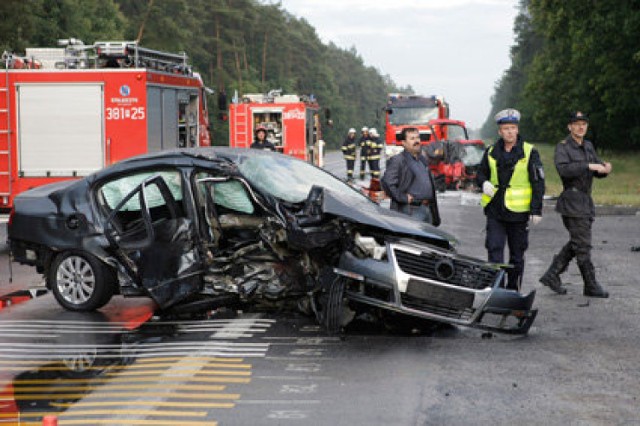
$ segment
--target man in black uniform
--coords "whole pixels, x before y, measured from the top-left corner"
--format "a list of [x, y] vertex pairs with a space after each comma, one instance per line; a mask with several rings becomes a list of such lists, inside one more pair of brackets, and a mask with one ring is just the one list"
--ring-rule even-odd
[[608, 176], [612, 169], [611, 163], [600, 161], [591, 142], [584, 138], [588, 128], [588, 116], [578, 110], [570, 114], [568, 127], [570, 134], [563, 140], [557, 144], [554, 157], [555, 166], [562, 180], [563, 190], [556, 204], [556, 209], [562, 216], [563, 222], [570, 235], [570, 240], [554, 258], [552, 263], [544, 275], [540, 278], [540, 282], [560, 294], [566, 294], [567, 290], [562, 284], [560, 274], [564, 272], [571, 260], [575, 257], [584, 283], [583, 295], [590, 297], [608, 298], [608, 292], [602, 288], [596, 280], [594, 266], [591, 260], [591, 229], [595, 214], [595, 208], [591, 196], [593, 177], [602, 178]]
[[350, 183], [353, 179], [354, 168], [356, 156], [356, 131], [354, 128], [350, 128], [341, 148], [343, 156], [346, 161], [347, 173], [347, 179]]
[[260, 149], [264, 150], [275, 151], [275, 145], [267, 139], [267, 130], [264, 126], [259, 126], [255, 131], [255, 138], [254, 142], [250, 146], [251, 149]]
[[367, 167], [369, 148], [369, 141], [370, 137], [369, 132], [369, 128], [364, 126], [361, 130], [361, 136], [359, 140], [360, 152], [360, 179], [365, 180], [366, 165]]
[[369, 130], [370, 139], [369, 140], [368, 161], [370, 173], [372, 178], [380, 179], [380, 162], [382, 149], [384, 148], [384, 144], [381, 140], [379, 135], [376, 129], [374, 128]]
[[518, 131], [520, 113], [513, 109], [507, 109], [497, 113], [495, 117], [500, 137], [495, 144], [486, 149], [481, 162], [477, 176], [477, 185], [483, 189], [481, 203], [487, 217], [485, 246], [488, 252], [488, 261], [495, 263], [503, 263], [505, 244], [509, 246], [509, 262], [512, 266], [507, 273], [507, 288], [520, 291], [524, 266], [524, 254], [528, 247], [528, 226], [529, 220], [534, 225], [540, 222], [545, 188], [543, 167], [537, 150], [530, 144], [522, 140]]

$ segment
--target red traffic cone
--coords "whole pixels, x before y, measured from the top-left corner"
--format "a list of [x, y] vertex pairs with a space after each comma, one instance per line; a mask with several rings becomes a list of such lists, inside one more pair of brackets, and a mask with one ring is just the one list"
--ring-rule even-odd
[[58, 424], [58, 420], [57, 416], [53, 415], [47, 415], [43, 417], [42, 422], [42, 426], [57, 426]]

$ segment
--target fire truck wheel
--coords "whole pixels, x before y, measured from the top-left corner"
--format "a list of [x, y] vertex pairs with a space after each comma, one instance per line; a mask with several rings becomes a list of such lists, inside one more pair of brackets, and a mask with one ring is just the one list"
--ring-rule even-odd
[[65, 308], [72, 311], [93, 311], [105, 305], [112, 297], [115, 284], [115, 275], [109, 268], [92, 255], [82, 252], [68, 251], [58, 254], [52, 263], [48, 276], [48, 285], [58, 302]]

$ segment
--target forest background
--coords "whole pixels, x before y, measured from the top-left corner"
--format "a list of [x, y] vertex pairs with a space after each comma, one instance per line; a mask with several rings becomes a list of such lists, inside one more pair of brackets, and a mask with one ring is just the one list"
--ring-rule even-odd
[[[392, 79], [374, 66], [367, 65], [354, 47], [344, 49], [332, 43], [324, 44], [308, 22], [285, 11], [279, 3], [250, 0], [3, 0], [0, 4], [0, 48], [18, 53], [29, 47], [53, 47], [57, 39], [76, 37], [88, 44], [106, 40], [139, 40], [144, 47], [188, 54], [195, 69], [201, 73], [206, 84], [218, 93], [225, 90], [229, 101], [237, 89], [239, 95], [281, 89], [284, 93], [313, 94], [323, 108], [330, 108], [334, 126], [324, 128], [324, 139], [334, 148], [340, 144], [348, 128], [364, 126], [383, 128], [383, 109], [388, 92], [413, 92], [411, 86], [398, 87]], [[518, 108], [522, 113], [521, 133], [530, 141], [555, 143], [566, 134], [566, 116], [570, 110], [582, 110], [590, 115], [590, 136], [599, 150], [640, 151], [640, 0], [603, 1], [595, 0], [520, 0], [513, 5], [520, 11], [514, 23], [514, 44], [511, 50], [511, 67], [497, 79], [490, 113], [481, 130], [483, 138], [494, 139], [496, 135], [493, 114], [504, 107]], [[228, 122], [217, 119], [221, 114], [215, 98], [211, 100], [214, 144], [228, 144]], [[452, 104], [452, 118], [465, 119], [456, 115]]]

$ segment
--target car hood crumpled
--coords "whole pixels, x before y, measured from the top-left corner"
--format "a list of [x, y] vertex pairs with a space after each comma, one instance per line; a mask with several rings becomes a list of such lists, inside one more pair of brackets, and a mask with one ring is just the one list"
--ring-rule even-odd
[[325, 189], [323, 198], [322, 211], [326, 214], [330, 214], [357, 222], [389, 231], [398, 234], [430, 240], [437, 246], [454, 246], [456, 241], [455, 237], [427, 223], [416, 220], [407, 215], [388, 209], [384, 208], [377, 204], [364, 199], [355, 203], [353, 197], [345, 197]]

